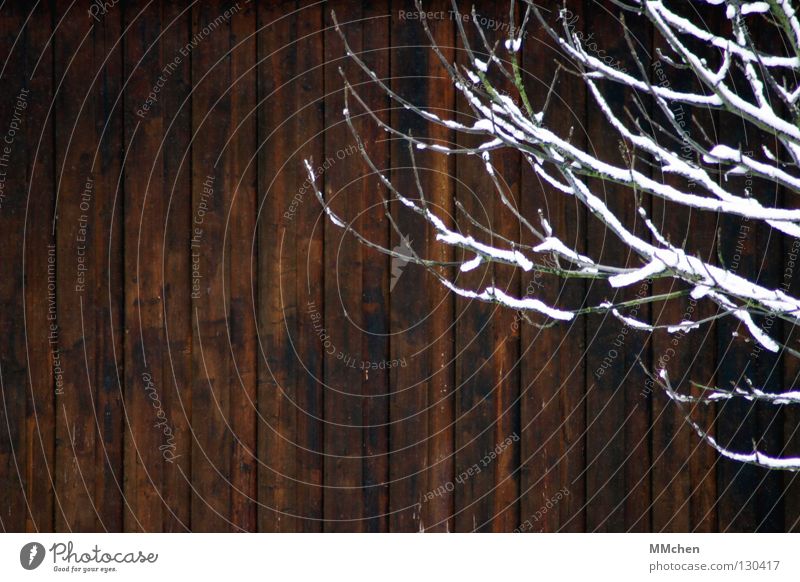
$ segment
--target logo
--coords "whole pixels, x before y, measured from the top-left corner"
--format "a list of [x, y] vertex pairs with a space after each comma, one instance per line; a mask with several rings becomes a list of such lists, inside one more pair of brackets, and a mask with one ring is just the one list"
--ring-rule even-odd
[[392, 249], [396, 255], [392, 257], [391, 266], [390, 293], [393, 290], [403, 272], [404, 268], [413, 257], [413, 251], [411, 247], [411, 243], [406, 236], [402, 236], [400, 243]]
[[20, 562], [23, 568], [27, 570], [33, 570], [40, 566], [45, 557], [45, 549], [42, 544], [35, 542], [31, 542], [24, 545], [20, 552]]

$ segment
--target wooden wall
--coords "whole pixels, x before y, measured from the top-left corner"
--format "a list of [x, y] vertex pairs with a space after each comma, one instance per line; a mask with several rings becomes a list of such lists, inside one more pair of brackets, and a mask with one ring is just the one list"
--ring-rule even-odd
[[[798, 529], [800, 504], [793, 474], [770, 473], [720, 459], [696, 437], [660, 392], [648, 393], [638, 358], [652, 366], [670, 347], [668, 337], [649, 338], [600, 315], [549, 328], [530, 327], [496, 306], [453, 298], [424, 270], [366, 249], [325, 218], [306, 181], [303, 158], [323, 167], [322, 185], [333, 206], [371, 239], [390, 248], [403, 246], [380, 205], [383, 188], [362, 162], [343, 119], [342, 70], [381, 119], [418, 135], [469, 143], [393, 104], [347, 59], [330, 14], [334, 10], [353, 49], [398, 92], [443, 114], [468, 119], [469, 113], [431, 51], [410, 1], [99, 2], [43, 1], [0, 4], [0, 139], [11, 135], [0, 203], [0, 531], [510, 531], [520, 527], [533, 531], [781, 531]], [[453, 200], [509, 238], [525, 237], [473, 159], [418, 154], [427, 200], [466, 232], [482, 234], [460, 216]], [[513, 152], [497, 157], [509, 194], [528, 217], [543, 208], [556, 230], [569, 233], [577, 249], [616, 259], [625, 250], [575, 202], [541, 185]], [[742, 262], [779, 280], [783, 241], [713, 216], [681, 217], [653, 201], [652, 216], [679, 224], [701, 248], [714, 249], [716, 229], [741, 245]], [[575, 76], [562, 75], [548, 119], [560, 129], [575, 126], [574, 141], [616, 156], [617, 143]], [[729, 354], [730, 328], [719, 326], [688, 337], [673, 350], [669, 366], [723, 382], [738, 377], [748, 357]], [[497, 280], [516, 293], [532, 290], [553, 301], [602, 301], [609, 293], [602, 284], [565, 285], [497, 267], [459, 278], [467, 286]], [[739, 443], [770, 428], [773, 447], [792, 440], [797, 415], [709, 409], [700, 418]], [[358, 114], [355, 120], [374, 162], [405, 192], [416, 189], [407, 148]], [[623, 64], [628, 50], [609, 3], [571, 2], [575, 25]], [[554, 51], [538, 26], [531, 25], [521, 58], [532, 99], [541, 104], [554, 70]], [[414, 251], [448, 261], [456, 258], [418, 220], [392, 205], [391, 214]], [[464, 62], [448, 1], [427, 1], [432, 29], [448, 58]], [[794, 364], [760, 357], [757, 377], [777, 387], [793, 384]], [[478, 1], [475, 8], [499, 39], [509, 11], [505, 2]], [[686, 304], [645, 308], [638, 316], [659, 322], [681, 317]], [[626, 190], [605, 185], [604, 194], [621, 213], [634, 213]], [[648, 27], [630, 25], [648, 51], [657, 43]], [[624, 88], [608, 87], [611, 103], [622, 105], [629, 97]]]

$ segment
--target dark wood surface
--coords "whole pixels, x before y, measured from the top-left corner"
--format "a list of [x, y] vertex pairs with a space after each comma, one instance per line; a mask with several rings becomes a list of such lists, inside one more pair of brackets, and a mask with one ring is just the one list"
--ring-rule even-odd
[[[424, 270], [362, 246], [325, 218], [308, 184], [303, 159], [325, 168], [319, 180], [332, 206], [370, 239], [390, 248], [402, 248], [404, 236], [415, 252], [447, 261], [458, 258], [416, 217], [393, 205], [394, 232], [380, 202], [385, 189], [362, 161], [341, 113], [344, 106], [340, 68], [381, 119], [418, 135], [471, 143], [396, 106], [346, 56], [330, 12], [334, 9], [352, 49], [398, 92], [442, 115], [468, 120], [471, 112], [446, 77], [419, 22], [401, 16], [414, 10], [412, 1], [168, 2], [8, 2], [0, 4], [0, 136], [6, 136], [23, 90], [26, 105], [11, 147], [0, 214], [0, 531], [511, 531], [528, 522], [530, 531], [782, 531], [798, 530], [800, 506], [794, 474], [768, 472], [721, 459], [697, 438], [661, 392], [649, 392], [637, 359], [652, 366], [670, 350], [669, 372], [725, 383], [747, 372], [774, 389], [795, 384], [798, 364], [730, 348], [731, 324], [709, 327], [672, 345], [671, 338], [626, 330], [610, 317], [594, 316], [547, 328], [532, 327], [497, 306], [454, 297]], [[464, 232], [484, 236], [458, 212], [455, 201], [503, 236], [531, 242], [488, 181], [479, 159], [416, 152], [427, 201]], [[515, 151], [495, 158], [508, 198], [533, 221], [542, 207], [557, 231], [570, 233], [576, 249], [613, 261], [627, 252], [573, 200], [540, 183]], [[653, 218], [714, 258], [719, 228], [729, 256], [743, 231], [741, 266], [777, 286], [791, 241], [712, 216], [687, 215], [648, 201]], [[746, 443], [764, 432], [771, 450], [797, 450], [797, 414], [725, 405], [698, 413], [724, 442]], [[562, 74], [547, 120], [560, 130], [573, 126], [575, 143], [617, 156], [618, 144], [577, 77]], [[460, 285], [497, 285], [576, 305], [608, 298], [607, 286], [535, 277], [496, 266], [458, 275]], [[380, 129], [351, 103], [357, 126], [374, 162], [403, 192], [416, 193], [408, 147]], [[576, 29], [590, 33], [622, 66], [633, 67], [611, 3], [570, 2]], [[531, 99], [542, 104], [555, 68], [552, 44], [538, 26], [531, 24], [521, 59]], [[425, 4], [445, 16], [429, 23], [447, 58], [466, 63], [448, 1]], [[643, 308], [638, 317], [660, 323], [682, 318], [689, 302]], [[593, 183], [629, 223], [635, 221], [626, 190]], [[506, 22], [506, 2], [476, 2], [486, 22]], [[659, 44], [649, 27], [632, 22], [645, 57]], [[611, 104], [620, 106], [630, 99], [625, 90], [608, 86]], [[720, 124], [720, 135], [737, 140], [734, 124]], [[643, 292], [667, 292], [663, 281]]]

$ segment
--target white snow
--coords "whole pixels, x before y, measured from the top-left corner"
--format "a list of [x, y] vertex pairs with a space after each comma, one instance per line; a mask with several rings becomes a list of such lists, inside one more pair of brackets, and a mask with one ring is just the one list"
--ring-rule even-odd
[[668, 333], [675, 333], [681, 331], [687, 331], [697, 329], [700, 327], [700, 324], [696, 322], [688, 320], [683, 320], [679, 324], [668, 326], [667, 329]]
[[521, 37], [518, 37], [514, 39], [509, 39], [505, 40], [504, 44], [505, 48], [511, 52], [517, 53], [520, 49], [522, 40]]
[[609, 283], [614, 287], [625, 287], [648, 278], [663, 271], [667, 267], [660, 259], [654, 259], [645, 266], [637, 270], [613, 276], [609, 278]]
[[487, 287], [484, 291], [480, 293], [458, 287], [451, 282], [445, 279], [442, 283], [452, 291], [461, 296], [467, 298], [472, 298], [489, 302], [496, 302], [508, 307], [518, 310], [525, 310], [537, 312], [562, 321], [571, 321], [574, 317], [574, 313], [553, 308], [534, 298], [516, 298], [508, 295], [501, 290], [495, 287]]
[[754, 339], [760, 343], [766, 349], [773, 352], [779, 352], [780, 346], [754, 322], [749, 312], [739, 309], [734, 312], [734, 315], [744, 323], [747, 327]]
[[621, 314], [615, 307], [612, 311], [613, 315], [625, 323], [632, 328], [642, 330], [652, 331], [653, 327], [652, 326], [634, 318]]
[[543, 242], [533, 248], [534, 252], [546, 252], [550, 251], [555, 252], [560, 255], [573, 261], [587, 265], [595, 265], [594, 261], [590, 258], [576, 252], [567, 246], [560, 240], [551, 236], [547, 236]]
[[479, 266], [482, 262], [482, 258], [481, 255], [477, 255], [472, 259], [464, 263], [459, 267], [462, 272], [468, 272], [473, 270]]

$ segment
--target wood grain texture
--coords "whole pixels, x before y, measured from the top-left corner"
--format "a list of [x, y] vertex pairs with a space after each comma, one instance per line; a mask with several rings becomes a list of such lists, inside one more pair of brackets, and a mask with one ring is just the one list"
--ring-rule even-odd
[[[585, 527], [586, 499], [585, 473], [586, 429], [586, 390], [597, 382], [597, 377], [586, 369], [585, 350], [586, 319], [572, 322], [568, 325], [542, 329], [529, 326], [517, 316], [515, 327], [521, 338], [521, 374], [520, 397], [521, 418], [520, 469], [520, 524], [534, 531], [583, 531]], [[533, 224], [538, 224], [540, 208], [554, 229], [581, 252], [585, 251], [586, 212], [574, 201], [558, 195], [553, 188], [538, 178], [526, 162], [523, 167], [520, 206], [523, 215]], [[555, 52], [550, 37], [539, 27], [532, 27], [522, 54], [525, 85], [535, 108], [543, 107], [546, 93], [556, 74]], [[548, 120], [561, 129], [574, 128], [576, 144], [585, 145], [586, 94], [583, 83], [575, 77], [563, 74], [558, 76], [556, 96], [547, 112]], [[569, 304], [579, 304], [585, 294], [586, 284], [582, 281], [565, 283], [544, 274], [526, 275], [522, 279], [523, 293], [550, 302], [562, 301]], [[587, 28], [584, 2], [572, 2], [569, 6], [576, 30], [583, 32]], [[559, 492], [563, 492], [557, 510], [538, 514]], [[532, 236], [527, 233], [528, 243], [534, 243]]]
[[[24, 306], [23, 328], [10, 337], [22, 338], [25, 351], [27, 374], [26, 443], [24, 451], [28, 516], [25, 525], [27, 531], [54, 532], [56, 511], [60, 511], [60, 501], [54, 492], [55, 418], [55, 382], [50, 335], [54, 322], [48, 318], [51, 299], [57, 291], [56, 280], [50, 280], [51, 273], [55, 277], [55, 235], [53, 228], [55, 205], [55, 192], [53, 188], [53, 117], [49, 115], [53, 86], [53, 45], [49, 42], [54, 14], [50, 5], [39, 5], [31, 17], [42, 21], [43, 26], [30, 31], [27, 39], [25, 67], [31, 94], [27, 112], [25, 137], [25, 165], [28, 169], [28, 188], [21, 190], [26, 200], [23, 268]], [[17, 25], [3, 30], [21, 30], [21, 21]], [[9, 51], [5, 51], [11, 59], [20, 57]]]
[[[17, 123], [0, 205], [0, 531], [200, 531], [330, 532], [503, 531], [798, 531], [800, 524], [797, 479], [720, 459], [685, 423], [681, 411], [650, 386], [637, 361], [664, 369], [687, 392], [690, 379], [726, 386], [746, 372], [770, 390], [797, 385], [798, 362], [755, 352], [729, 320], [680, 337], [636, 332], [609, 316], [582, 317], [570, 323], [538, 329], [498, 306], [454, 297], [424, 268], [366, 248], [325, 217], [308, 181], [304, 160], [310, 160], [331, 206], [376, 244], [446, 262], [470, 258], [438, 242], [434, 231], [404, 207], [389, 205], [394, 231], [381, 203], [388, 190], [363, 161], [343, 116], [343, 73], [381, 120], [426, 139], [475, 145], [471, 139], [422, 119], [386, 96], [347, 56], [330, 12], [334, 10], [350, 45], [397, 93], [443, 116], [469, 121], [473, 115], [433, 53], [410, 0], [127, 2], [108, 6], [59, 0], [43, 3], [6, 2], [0, 6], [0, 141]], [[501, 235], [526, 243], [535, 242], [499, 198], [478, 157], [414, 151], [425, 200], [462, 232], [487, 240], [455, 203]], [[645, 200], [651, 218], [696, 251], [761, 276], [762, 283], [782, 285], [793, 242], [739, 221], [682, 211], [657, 200]], [[506, 195], [534, 225], [541, 214], [578, 250], [617, 264], [628, 251], [575, 200], [542, 183], [517, 151], [492, 153]], [[721, 439], [746, 449], [756, 436], [771, 453], [798, 451], [797, 413], [727, 403], [691, 410], [692, 417]], [[462, 274], [450, 265], [438, 270], [464, 287], [497, 287], [574, 307], [611, 298], [614, 290], [590, 280], [569, 281], [494, 265]], [[544, 120], [575, 143], [616, 158], [621, 146], [577, 76], [561, 74]], [[371, 159], [405, 195], [419, 197], [407, 143], [382, 131], [353, 100], [349, 107]], [[575, 30], [592, 36], [621, 67], [633, 68], [612, 5], [569, 0]], [[524, 82], [534, 107], [543, 106], [556, 66], [552, 42], [537, 23], [530, 23], [521, 56]], [[429, 25], [448, 60], [467, 63], [449, 1], [431, 0]], [[646, 233], [624, 187], [588, 181], [637, 233]], [[492, 42], [505, 40], [508, 5], [484, 0], [474, 3]], [[662, 324], [686, 317], [691, 301], [639, 308], [637, 318]], [[715, 114], [696, 117], [705, 130], [734, 142], [747, 138], [729, 118]], [[627, 23], [641, 43], [639, 53], [653, 74], [658, 37], [634, 17]], [[658, 280], [620, 293], [617, 298], [673, 289], [671, 283]], [[613, 108], [632, 104], [629, 88], [605, 84]], [[793, 192], [758, 190], [761, 202], [791, 204]], [[473, 48], [483, 50], [470, 16], [463, 21]], [[791, 345], [797, 338], [792, 326], [776, 323]], [[715, 312], [700, 301], [692, 315], [709, 316]], [[772, 42], [767, 30], [758, 29], [758, 42]], [[707, 22], [724, 26], [712, 9]]]
[[[714, 410], [704, 406], [688, 407], [683, 411], [671, 404], [668, 398], [647, 380], [642, 394], [650, 401], [652, 408], [652, 528], [656, 531], [714, 531], [716, 515], [713, 503], [716, 492], [715, 473], [708, 469], [714, 464], [714, 454], [701, 444], [683, 418], [686, 412], [705, 426], [713, 423]], [[653, 366], [665, 369], [676, 386], [682, 391], [698, 393], [689, 380], [701, 378], [709, 385], [714, 381], [716, 359], [714, 353], [700, 357], [704, 344], [715, 341], [715, 329], [709, 326], [700, 333], [681, 333], [655, 336], [652, 343]], [[691, 212], [660, 200], [653, 200], [652, 220], [660, 229], [673, 231], [677, 240], [685, 241], [686, 246], [702, 254], [705, 260], [716, 260], [716, 217], [709, 213]], [[687, 298], [653, 308], [652, 319], [654, 324], [661, 325], [694, 317], [703, 318], [712, 316], [714, 312], [707, 304]], [[711, 128], [716, 117], [712, 112], [701, 113], [692, 108], [682, 107], [675, 109], [676, 120], [693, 135], [697, 133], [696, 125]], [[669, 71], [664, 61], [656, 57], [656, 50], [651, 50], [651, 69], [656, 82], [664, 82]], [[669, 293], [682, 288], [667, 281], [656, 279], [653, 283], [654, 293]], [[689, 76], [668, 81], [675, 89], [686, 91], [697, 89]], [[657, 171], [653, 174], [660, 180], [675, 187], [688, 188], [686, 183]], [[667, 117], [656, 109], [653, 114], [658, 123], [664, 123]], [[655, 49], [663, 50], [663, 40], [654, 39]], [[705, 14], [708, 21], [713, 22], [713, 15]], [[679, 477], [688, 471], [688, 478]]]
[[162, 476], [164, 504], [172, 509], [161, 516], [164, 531], [185, 531], [191, 526], [191, 451], [193, 439], [190, 430], [192, 408], [191, 393], [193, 346], [192, 299], [188, 289], [192, 281], [192, 256], [187, 250], [193, 227], [194, 209], [192, 202], [192, 168], [188, 154], [192, 137], [191, 78], [191, 62], [181, 54], [191, 36], [191, 10], [179, 4], [166, 4], [161, 7], [164, 26], [159, 41], [162, 63], [173, 63], [168, 77], [169, 89], [159, 96], [157, 115], [162, 115], [166, 139], [160, 144], [163, 152], [163, 195], [166, 201], [165, 215], [161, 222], [164, 233], [163, 247], [159, 257], [159, 268], [162, 273], [166, 349], [162, 385], [161, 399], [167, 424], [174, 435], [172, 442], [165, 438], [171, 460]]
[[323, 124], [322, 67], [323, 59], [322, 7], [309, 2], [267, 4], [259, 14], [259, 174], [258, 293], [259, 335], [258, 452], [259, 526], [262, 531], [321, 531], [322, 505], [322, 356], [311, 318], [311, 305], [322, 311], [323, 272], [322, 267], [323, 224], [319, 220], [311, 187], [303, 187], [306, 177], [302, 159], [323, 160]]
[[[372, 362], [387, 362], [386, 336], [387, 320], [383, 303], [387, 258], [369, 251], [335, 225], [325, 221], [324, 329], [329, 338], [325, 346], [324, 373], [325, 448], [324, 491], [325, 531], [381, 531], [386, 529], [387, 493], [387, 474], [386, 451], [388, 431], [387, 372], [380, 369], [370, 370]], [[362, 211], [375, 202], [375, 180], [367, 177], [365, 167], [358, 156], [356, 143], [343, 119], [344, 99], [339, 68], [355, 83], [359, 73], [354, 64], [345, 59], [344, 43], [333, 27], [332, 12], [336, 13], [351, 49], [362, 56], [381, 78], [387, 76], [388, 57], [384, 50], [372, 51], [373, 38], [386, 38], [387, 18], [366, 5], [359, 8], [348, 2], [332, 2], [327, 6], [325, 41], [325, 157], [322, 163], [325, 196], [339, 212], [372, 239], [386, 241], [386, 222], [374, 218], [382, 213], [382, 207]], [[378, 169], [388, 167], [387, 145], [375, 142], [376, 131], [372, 125], [363, 138]], [[373, 109], [385, 109], [385, 96], [373, 87], [361, 91], [363, 100]]]
[[[649, 400], [641, 395], [646, 378], [637, 361], [650, 365], [650, 349], [647, 336], [623, 324], [608, 315], [587, 318], [587, 377], [592, 377], [592, 386], [587, 389], [587, 530], [592, 531], [647, 531], [650, 527], [650, 478], [648, 474], [650, 451], [648, 428], [650, 413]], [[629, 52], [616, 11], [610, 8], [592, 11], [589, 30], [617, 66], [631, 72], [637, 69]], [[604, 154], [619, 163], [623, 158], [623, 145], [617, 134], [609, 130], [607, 123], [598, 112], [596, 103], [590, 101], [586, 121], [588, 151]], [[641, 263], [599, 220], [592, 218], [587, 225], [587, 247], [596, 253], [601, 261], [628, 262], [631, 267]], [[628, 203], [630, 192], [613, 184], [589, 180], [589, 184], [628, 228], [646, 240], [649, 236], [633, 205]], [[649, 283], [645, 281], [623, 290], [610, 290], [601, 285], [588, 285], [589, 304], [595, 304], [606, 299], [616, 300], [647, 296], [651, 291]], [[633, 96], [629, 89], [617, 83], [603, 83], [598, 86], [607, 96], [609, 104], [618, 112], [631, 105]], [[639, 19], [629, 18], [626, 23], [640, 44], [637, 48], [645, 64], [649, 63], [650, 31]], [[635, 314], [641, 321], [650, 321], [649, 306], [642, 306]], [[650, 200], [644, 200], [645, 208], [649, 208]]]
[[124, 46], [126, 76], [130, 78], [125, 88], [124, 169], [123, 195], [117, 210], [123, 216], [124, 282], [124, 361], [117, 365], [124, 388], [124, 407], [126, 422], [124, 479], [125, 493], [130, 509], [125, 526], [128, 531], [161, 531], [164, 513], [169, 512], [161, 497], [165, 462], [159, 449], [162, 443], [150, 394], [160, 402], [164, 391], [162, 381], [166, 360], [164, 347], [165, 329], [161, 299], [162, 272], [159, 260], [163, 246], [163, 224], [167, 199], [164, 195], [165, 179], [161, 169], [166, 118], [157, 100], [152, 108], [139, 115], [162, 69], [161, 33], [169, 24], [163, 23], [160, 7], [151, 6], [146, 9], [125, 11], [123, 15], [126, 34]]
[[[23, 310], [23, 281], [12, 274], [23, 267], [24, 237], [20, 236], [14, 240], [10, 240], [0, 248], [0, 262], [3, 266], [3, 279], [0, 285], [0, 332], [2, 336], [0, 363], [0, 490], [0, 501], [4, 509], [0, 515], [0, 531], [24, 531], [29, 517], [28, 502], [29, 476], [24, 462], [26, 449], [32, 449], [34, 435], [27, 422], [28, 399], [26, 393], [29, 386], [27, 377], [25, 329], [19, 317]], [[9, 88], [0, 108], [0, 118], [3, 124], [2, 197], [0, 201], [0, 224], [4, 231], [22, 233], [26, 220], [26, 206], [28, 193], [18, 186], [24, 184], [29, 162], [25, 139], [35, 142], [30, 130], [27, 110], [31, 91], [28, 80], [28, 65], [22, 57], [9, 62], [7, 58], [3, 65], [2, 83]], [[2, 15], [4, 54], [11, 56], [10, 47], [21, 40], [20, 28], [27, 15], [27, 11], [19, 9]], [[10, 123], [15, 123], [20, 128], [9, 145], [5, 140]], [[39, 319], [39, 331], [46, 329], [44, 321]], [[39, 252], [46, 256], [47, 251], [40, 247]], [[40, 377], [36, 380], [47, 381], [47, 376]]]
[[[390, 269], [391, 361], [399, 363], [391, 369], [391, 421], [390, 494], [392, 531], [453, 531], [454, 495], [445, 489], [454, 479], [454, 402], [453, 363], [454, 351], [453, 300], [429, 274], [401, 260], [392, 259]], [[455, 103], [454, 90], [437, 58], [432, 53], [420, 54], [416, 47], [429, 42], [422, 27], [399, 17], [400, 11], [414, 11], [413, 1], [393, 5], [391, 19], [391, 87], [399, 94], [415, 102], [426, 101], [437, 114], [452, 115]], [[419, 178], [429, 203], [442, 212], [449, 225], [453, 223], [454, 160], [418, 152]], [[391, 232], [391, 247], [405, 254], [413, 252], [443, 261], [452, 260], [452, 251], [434, 243], [434, 233], [397, 205], [391, 209], [401, 233]], [[407, 142], [391, 140], [392, 179], [399, 189], [415, 198], [419, 197]], [[449, 142], [454, 138], [449, 130], [425, 124], [419, 117], [391, 102], [391, 122], [393, 126], [408, 128], [417, 136]], [[449, 58], [453, 59], [454, 23], [448, 19], [430, 20], [431, 30]], [[420, 298], [415, 291], [419, 289], [425, 290]]]

